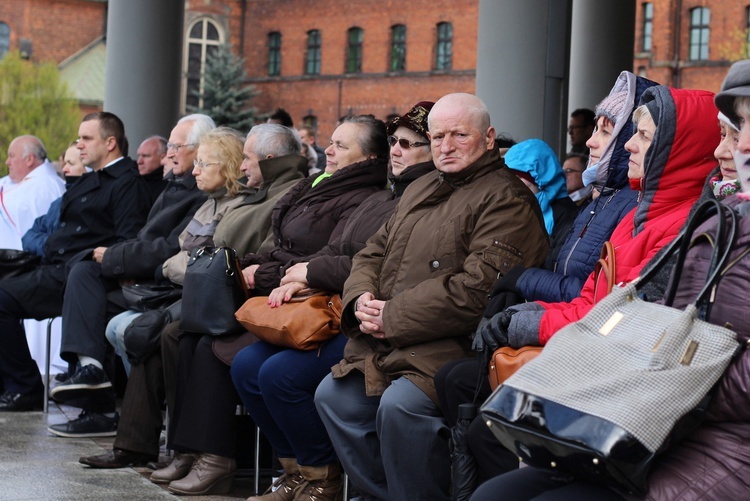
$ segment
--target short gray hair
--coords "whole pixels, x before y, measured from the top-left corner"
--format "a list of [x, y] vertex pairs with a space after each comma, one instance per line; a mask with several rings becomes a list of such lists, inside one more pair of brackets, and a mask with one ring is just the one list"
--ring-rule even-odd
[[265, 158], [269, 156], [276, 157], [293, 154], [301, 154], [302, 145], [297, 132], [290, 128], [279, 124], [269, 123], [264, 124], [260, 124], [253, 126], [247, 135], [248, 140], [252, 136], [256, 137], [254, 146], [256, 155], [260, 158]]
[[647, 117], [652, 118], [651, 113], [647, 105], [644, 104], [637, 107], [633, 113], [632, 118], [632, 123], [638, 124], [642, 118]]
[[16, 138], [15, 140], [22, 139], [23, 141], [22, 158], [26, 158], [29, 154], [33, 154], [39, 161], [43, 162], [47, 157], [47, 152], [42, 142], [38, 137], [31, 135], [24, 135]]
[[156, 140], [158, 145], [158, 155], [165, 155], [167, 151], [167, 143], [168, 143], [167, 139], [162, 136], [158, 135], [153, 135], [146, 138], [143, 142], [151, 140]]
[[177, 122], [178, 124], [193, 121], [193, 125], [187, 135], [186, 140], [186, 144], [196, 145], [193, 147], [196, 148], [200, 141], [201, 137], [208, 132], [216, 128], [214, 120], [206, 114], [191, 114], [182, 118]]

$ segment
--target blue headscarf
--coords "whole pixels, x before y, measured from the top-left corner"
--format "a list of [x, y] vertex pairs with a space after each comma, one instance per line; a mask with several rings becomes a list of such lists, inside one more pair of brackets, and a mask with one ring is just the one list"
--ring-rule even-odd
[[506, 164], [510, 169], [527, 173], [532, 177], [539, 190], [536, 196], [543, 214], [547, 233], [551, 234], [554, 227], [554, 218], [551, 203], [555, 200], [568, 196], [566, 185], [565, 175], [559, 162], [554, 152], [544, 141], [537, 139], [530, 139], [512, 146], [506, 153], [504, 158]]

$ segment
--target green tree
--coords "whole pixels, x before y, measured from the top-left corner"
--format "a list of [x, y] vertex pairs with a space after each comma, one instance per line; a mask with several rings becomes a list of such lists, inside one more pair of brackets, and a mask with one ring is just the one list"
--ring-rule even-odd
[[246, 75], [244, 68], [244, 60], [235, 55], [228, 45], [223, 45], [207, 57], [203, 79], [203, 91], [195, 94], [202, 102], [202, 106], [197, 107], [189, 106], [188, 111], [195, 113], [201, 113], [211, 116], [217, 124], [233, 128], [246, 133], [256, 121], [256, 109], [248, 104], [257, 93], [251, 85], [245, 85]]
[[[41, 139], [52, 159], [65, 150], [70, 142], [76, 137], [78, 125], [80, 121], [80, 112], [76, 101], [71, 95], [66, 84], [61, 80], [58, 68], [54, 63], [45, 63], [37, 64], [22, 59], [18, 52], [9, 52], [0, 62], [0, 151], [4, 159], [8, 147], [13, 138], [25, 134], [33, 134]], [[0, 176], [8, 173], [4, 161], [0, 167]]]

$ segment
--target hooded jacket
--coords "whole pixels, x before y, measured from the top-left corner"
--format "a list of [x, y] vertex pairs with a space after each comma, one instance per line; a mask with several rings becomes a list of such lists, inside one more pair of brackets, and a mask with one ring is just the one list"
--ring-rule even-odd
[[608, 145], [597, 167], [597, 179], [593, 184], [601, 193], [599, 197], [582, 206], [569, 232], [564, 236], [565, 240], [552, 263], [548, 262], [546, 268], [526, 269], [517, 281], [516, 286], [521, 296], [530, 301], [538, 300], [551, 302], [570, 301], [579, 296], [584, 283], [599, 258], [602, 247], [624, 216], [636, 205], [638, 193], [630, 189], [627, 177], [629, 154], [623, 147], [632, 135], [631, 116], [645, 90], [657, 83], [625, 71], [619, 75], [610, 95], [627, 90], [627, 102], [615, 125], [615, 140]]
[[[504, 166], [497, 151], [487, 152], [472, 165], [457, 173], [447, 174], [437, 171], [425, 175], [412, 183], [401, 198], [392, 217], [368, 242], [366, 247], [354, 257], [351, 273], [344, 287], [342, 330], [349, 338], [344, 353], [344, 359], [332, 368], [333, 376], [339, 379], [355, 369], [364, 373], [367, 396], [381, 395], [393, 379], [405, 376], [437, 402], [433, 379], [434, 374], [446, 361], [467, 357], [472, 334], [488, 301], [488, 292], [495, 279], [516, 265], [536, 266], [542, 263], [549, 249], [548, 239], [537, 201], [521, 181]], [[361, 333], [353, 311], [353, 302], [366, 291], [387, 302], [383, 312], [385, 339], [381, 340]]]
[[283, 195], [302, 178], [300, 167], [307, 167], [307, 159], [301, 155], [291, 154], [259, 160], [259, 166], [263, 180], [262, 184], [259, 189], [246, 196], [240, 205], [225, 215], [219, 222], [214, 235], [215, 246], [227, 246], [233, 248], [239, 256], [261, 251], [261, 246], [271, 238], [271, 216], [273, 208]]
[[248, 254], [241, 259], [242, 268], [255, 264], [260, 265], [255, 274], [255, 288], [253, 292], [257, 295], [267, 295], [280, 284], [282, 266], [295, 257], [306, 256], [318, 251], [330, 241], [341, 235], [351, 214], [368, 197], [385, 186], [387, 175], [387, 159], [369, 159], [340, 169], [314, 187], [313, 183], [322, 173], [301, 180], [282, 197], [273, 209], [272, 224], [274, 248], [267, 252]]
[[[675, 89], [657, 85], [645, 91], [640, 102], [647, 105], [657, 126], [653, 140], [644, 160], [644, 175], [639, 204], [624, 217], [610, 238], [615, 248], [615, 283], [629, 282], [637, 278], [643, 266], [665, 245], [674, 239], [683, 225], [692, 206], [701, 194], [706, 177], [715, 166], [713, 151], [719, 140], [719, 131], [715, 118], [717, 112], [713, 102], [713, 93], [706, 91]], [[538, 325], [538, 340], [543, 345], [553, 334], [566, 325], [583, 317], [595, 303], [593, 272], [588, 278], [579, 297], [570, 302], [537, 303], [544, 311], [528, 311], [513, 315], [509, 331], [518, 330], [521, 338], [527, 337], [522, 331], [534, 330], [534, 323]], [[533, 318], [539, 312], [541, 318]]]

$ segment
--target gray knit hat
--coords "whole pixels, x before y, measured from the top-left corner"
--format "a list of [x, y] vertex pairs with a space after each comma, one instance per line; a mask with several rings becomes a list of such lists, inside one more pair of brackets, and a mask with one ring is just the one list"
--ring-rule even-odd
[[627, 103], [628, 92], [624, 90], [623, 91], [615, 92], [609, 95], [598, 104], [595, 111], [597, 121], [599, 117], [603, 116], [609, 120], [612, 124], [616, 124]]
[[715, 103], [718, 109], [728, 117], [736, 124], [739, 123], [739, 118], [736, 113], [734, 107], [734, 102], [736, 97], [750, 97], [750, 60], [737, 61], [732, 65], [722, 85], [721, 90], [715, 97]]

